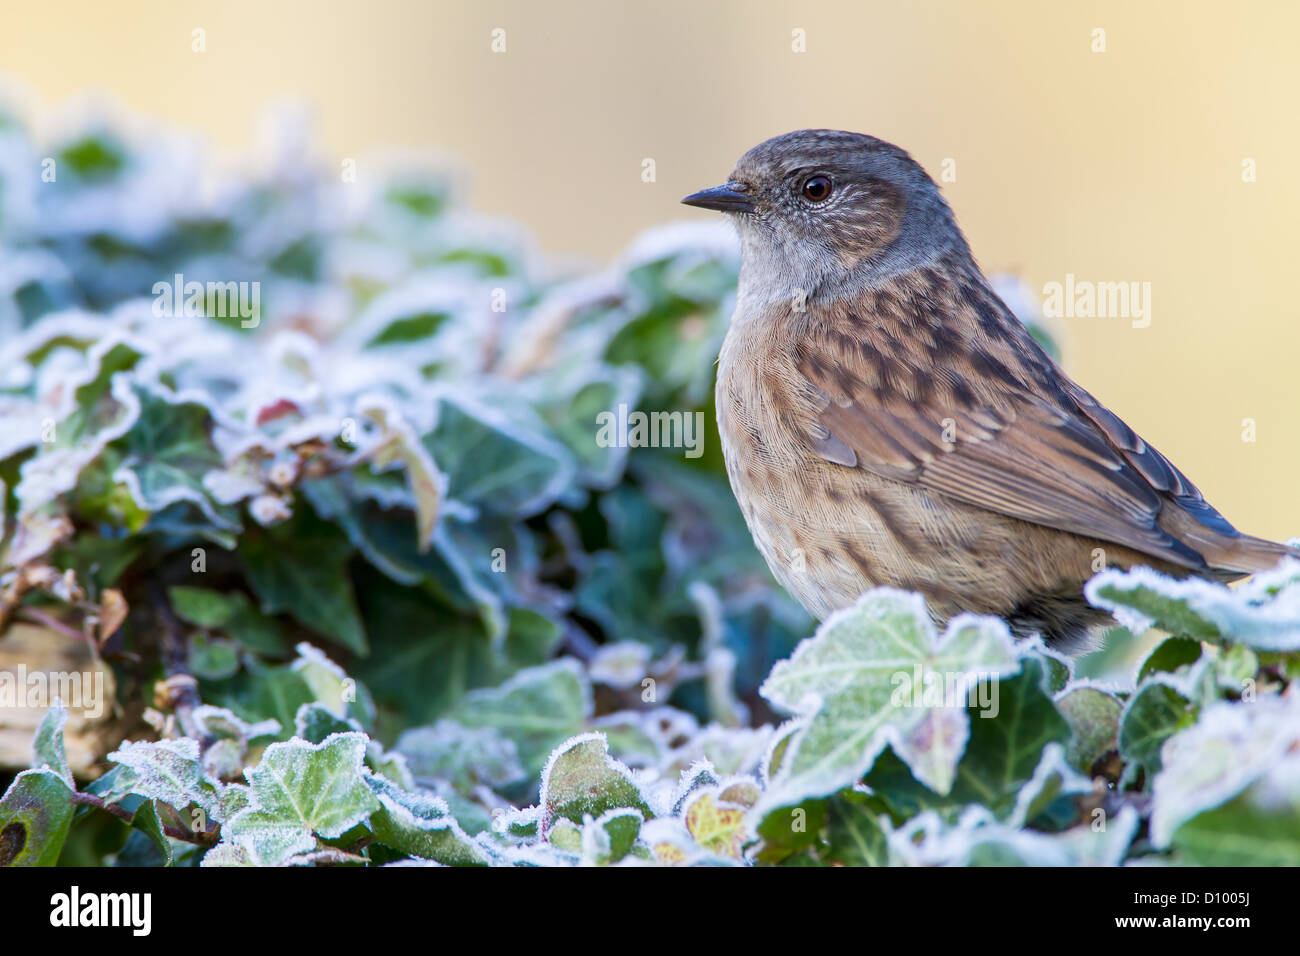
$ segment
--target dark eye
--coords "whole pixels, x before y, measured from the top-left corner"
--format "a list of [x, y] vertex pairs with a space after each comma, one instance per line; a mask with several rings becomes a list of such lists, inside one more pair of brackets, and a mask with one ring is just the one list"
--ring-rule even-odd
[[832, 183], [828, 177], [821, 175], [811, 177], [804, 182], [802, 189], [803, 196], [813, 202], [822, 202], [830, 196], [832, 189]]

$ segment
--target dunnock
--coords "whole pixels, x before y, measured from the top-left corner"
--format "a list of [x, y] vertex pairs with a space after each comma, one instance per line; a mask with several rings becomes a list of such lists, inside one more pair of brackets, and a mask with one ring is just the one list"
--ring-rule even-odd
[[1108, 615], [1086, 603], [1081, 585], [1101, 567], [1150, 566], [1166, 573], [1227, 580], [1267, 567], [1294, 549], [1239, 533], [1167, 459], [1062, 372], [992, 290], [933, 180], [906, 152], [879, 139], [847, 132], [808, 129], [767, 140], [743, 156], [726, 184], [687, 196], [685, 204], [729, 213], [740, 233], [742, 257], [737, 306], [720, 355], [716, 397], [719, 429], [730, 481], [755, 541], [779, 582], [819, 619], [877, 585], [920, 591], [939, 622], [966, 610], [1003, 616], [1019, 636], [1038, 631], [1051, 645], [1076, 650]]

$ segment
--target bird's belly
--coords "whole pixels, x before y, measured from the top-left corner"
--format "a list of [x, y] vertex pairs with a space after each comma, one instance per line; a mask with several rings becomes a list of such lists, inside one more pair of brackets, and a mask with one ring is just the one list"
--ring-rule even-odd
[[899, 542], [898, 533], [909, 534], [910, 521], [898, 522], [893, 514], [885, 515], [865, 503], [873, 498], [879, 506], [897, 494], [874, 475], [811, 458], [806, 450], [769, 439], [754, 443], [753, 430], [720, 417], [722, 448], [730, 483], [755, 543], [777, 581], [813, 615], [822, 618], [854, 601], [863, 591], [879, 585], [916, 589], [921, 582], [916, 572], [917, 557]]
[[1013, 610], [1027, 592], [1056, 590], [1063, 580], [1085, 581], [1091, 572], [1084, 562], [1089, 552], [1076, 545], [1080, 540], [1005, 517], [995, 519], [987, 512], [911, 485], [822, 459], [804, 445], [784, 422], [764, 419], [764, 401], [739, 399], [721, 389], [724, 380], [720, 378], [718, 418], [723, 452], [730, 483], [756, 545], [778, 582], [815, 617], [824, 618], [873, 587], [886, 586], [923, 593], [935, 618], [942, 620], [962, 610], [1003, 615]]

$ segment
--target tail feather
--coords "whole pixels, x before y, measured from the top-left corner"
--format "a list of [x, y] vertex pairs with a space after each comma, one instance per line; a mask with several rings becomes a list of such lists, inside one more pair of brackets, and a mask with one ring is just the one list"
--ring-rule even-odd
[[1300, 558], [1300, 549], [1265, 539], [1243, 534], [1229, 534], [1210, 528], [1179, 508], [1165, 508], [1161, 515], [1160, 525], [1170, 534], [1202, 555], [1206, 563], [1208, 572], [1217, 576], [1240, 576], [1272, 568], [1284, 557]]

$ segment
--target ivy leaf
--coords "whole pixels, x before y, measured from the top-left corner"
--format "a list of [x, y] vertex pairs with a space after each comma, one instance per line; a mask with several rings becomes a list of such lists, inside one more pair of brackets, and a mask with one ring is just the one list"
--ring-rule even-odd
[[461, 502], [516, 517], [528, 517], [548, 507], [574, 482], [575, 466], [566, 449], [539, 429], [527, 430], [514, 424], [503, 413], [461, 398], [443, 397], [439, 406], [437, 427], [423, 439], [424, 446], [448, 478], [448, 494]]
[[34, 759], [32, 765], [34, 769], [48, 768], [60, 776], [71, 790], [75, 790], [76, 786], [66, 754], [64, 739], [64, 732], [68, 714], [61, 700], [57, 697], [53, 704], [49, 707], [38, 726], [33, 742]]
[[259, 764], [247, 772], [251, 790], [251, 806], [235, 814], [225, 827], [226, 837], [243, 848], [256, 865], [281, 865], [295, 854], [307, 852], [317, 846], [313, 833], [325, 838], [337, 838], [366, 819], [381, 806], [367, 784], [363, 766], [367, 740], [363, 733], [336, 733], [318, 745], [299, 740], [273, 743], [266, 749]]
[[1161, 765], [1161, 749], [1168, 738], [1194, 723], [1196, 712], [1188, 698], [1165, 677], [1158, 672], [1136, 690], [1125, 705], [1120, 721], [1117, 739], [1120, 755], [1125, 762], [1142, 766], [1153, 772], [1159, 770]]
[[119, 805], [132, 813], [130, 823], [131, 827], [143, 833], [161, 853], [165, 867], [174, 864], [174, 855], [171, 843], [163, 829], [163, 825], [158, 813], [156, 801], [138, 794], [131, 794], [119, 801]]
[[[942, 638], [936, 631], [919, 595], [877, 588], [822, 623], [815, 636], [802, 642], [789, 660], [777, 664], [760, 692], [777, 707], [803, 716], [807, 721], [795, 734], [764, 799], [765, 807], [793, 805], [808, 797], [828, 795], [856, 782], [870, 769], [878, 754], [892, 741], [915, 775], [938, 793], [950, 790], [968, 726], [967, 695], [976, 682], [1015, 673], [1020, 666], [1007, 626], [999, 620], [964, 615], [952, 621]], [[932, 711], [946, 709], [952, 714], [936, 717]]]
[[352, 548], [345, 535], [331, 525], [302, 515], [300, 508], [294, 518], [259, 532], [246, 533], [240, 540], [239, 553], [246, 566], [250, 585], [260, 600], [263, 613], [271, 614], [285, 612], [313, 631], [335, 640], [353, 652], [364, 655], [368, 648], [348, 571]]
[[1066, 796], [1088, 793], [1093, 789], [1091, 780], [1071, 767], [1066, 761], [1064, 748], [1059, 742], [1050, 742], [1043, 748], [1041, 758], [1032, 776], [1018, 792], [1009, 823], [1016, 826], [1025, 826], [1031, 823], [1057, 799]]
[[176, 586], [168, 589], [168, 597], [173, 608], [181, 619], [197, 627], [219, 630], [240, 642], [245, 648], [270, 657], [282, 656], [289, 647], [275, 621], [266, 617], [255, 608], [244, 593], [236, 591], [224, 592], [196, 587]]
[[449, 720], [442, 720], [431, 726], [416, 728], [403, 732], [396, 742], [395, 749], [405, 757], [412, 773], [418, 779], [443, 779], [459, 790], [468, 792], [477, 784], [498, 787], [514, 783], [525, 776], [515, 743], [493, 727], [466, 727]]
[[1080, 683], [1070, 686], [1055, 699], [1056, 708], [1070, 726], [1071, 736], [1067, 752], [1067, 761], [1075, 768], [1086, 772], [1106, 753], [1117, 748], [1119, 725], [1124, 705], [1114, 694], [1100, 688]]
[[1137, 829], [1138, 817], [1131, 807], [1126, 807], [1101, 831], [1085, 826], [1050, 835], [1010, 826], [997, 820], [984, 807], [972, 807], [952, 824], [933, 811], [920, 814], [897, 829], [890, 828], [887, 835], [892, 863], [905, 865], [938, 866], [1116, 866], [1121, 862]]
[[53, 866], [59, 858], [74, 812], [69, 786], [59, 773], [45, 768], [20, 771], [0, 801], [0, 866]]
[[431, 543], [447, 487], [447, 477], [439, 471], [428, 451], [420, 442], [411, 425], [406, 422], [399, 409], [390, 402], [373, 397], [358, 410], [376, 421], [384, 433], [378, 444], [371, 452], [373, 463], [381, 470], [390, 465], [399, 464], [404, 467], [415, 508], [417, 524], [417, 539], [419, 550], [425, 551]]
[[1044, 749], [1052, 743], [1065, 744], [1070, 738], [1070, 728], [1045, 689], [1047, 678], [1045, 666], [1036, 654], [1023, 658], [1021, 674], [987, 686], [996, 693], [981, 706], [968, 709], [972, 730], [951, 791], [942, 797], [915, 780], [909, 769], [892, 751], [881, 754], [865, 781], [899, 816], [915, 816], [928, 809], [938, 812], [946, 819], [954, 819], [965, 806], [976, 803], [1003, 820], [1012, 814], [1021, 788], [1031, 779], [1040, 764]]
[[1288, 558], [1272, 569], [1255, 575], [1235, 588], [1195, 578], [1176, 580], [1141, 566], [1127, 571], [1110, 570], [1094, 576], [1084, 588], [1088, 601], [1111, 612], [1119, 622], [1137, 634], [1155, 625], [1173, 635], [1213, 641], [1231, 640], [1265, 651], [1300, 650], [1300, 561]]
[[211, 815], [216, 805], [217, 790], [204, 776], [197, 741], [187, 738], [174, 740], [127, 742], [106, 758], [124, 768], [117, 788], [166, 803], [179, 811], [193, 803]]
[[721, 796], [719, 788], [711, 787], [692, 795], [687, 801], [682, 813], [683, 820], [688, 830], [699, 845], [712, 853], [737, 860], [741, 859], [743, 847], [747, 839], [746, 820], [747, 806], [725, 800]]
[[551, 664], [524, 670], [498, 687], [471, 691], [450, 717], [465, 726], [494, 728], [515, 743], [521, 763], [530, 774], [541, 770], [553, 748], [580, 731], [592, 710], [591, 688], [581, 667], [571, 659], [562, 659]]
[[1154, 674], [1162, 672], [1173, 673], [1183, 666], [1194, 663], [1202, 654], [1202, 645], [1199, 640], [1185, 637], [1170, 637], [1158, 644], [1144, 660], [1138, 671], [1137, 683], [1141, 683]]
[[540, 823], [541, 835], [545, 836], [558, 819], [564, 818], [580, 825], [585, 816], [599, 816], [609, 810], [620, 808], [635, 808], [647, 819], [654, 815], [631, 770], [609, 756], [605, 737], [597, 732], [574, 736], [554, 751], [543, 770], [540, 799], [541, 817]]
[[208, 434], [210, 410], [200, 403], [173, 399], [140, 383], [132, 383], [132, 388], [140, 406], [139, 416], [125, 436], [113, 444], [124, 455], [112, 478], [127, 487], [140, 508], [149, 513], [158, 513], [179, 502], [186, 502], [197, 507], [212, 525], [224, 531], [236, 531], [239, 527], [232, 510], [216, 504], [203, 486], [202, 478], [208, 471], [221, 465], [222, 461]]
[[385, 779], [368, 774], [366, 782], [382, 805], [370, 818], [370, 827], [380, 842], [398, 851], [456, 866], [471, 866], [486, 865], [487, 861], [482, 851], [460, 827], [445, 801], [435, 796], [404, 791]]
[[848, 788], [827, 801], [827, 841], [829, 845], [825, 853], [826, 861], [849, 866], [885, 866], [889, 863], [885, 832], [880, 818], [888, 818], [887, 809], [879, 798]]
[[1263, 696], [1252, 703], [1218, 703], [1202, 711], [1198, 722], [1169, 738], [1162, 751], [1163, 767], [1152, 783], [1151, 840], [1157, 847], [1177, 847], [1193, 862], [1205, 865], [1300, 865], [1300, 699]]

